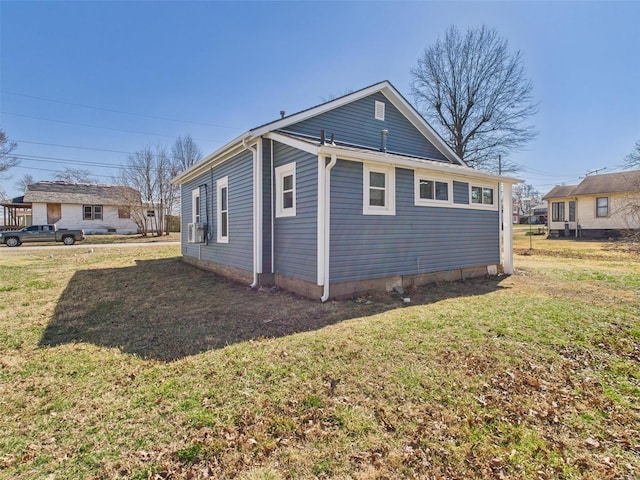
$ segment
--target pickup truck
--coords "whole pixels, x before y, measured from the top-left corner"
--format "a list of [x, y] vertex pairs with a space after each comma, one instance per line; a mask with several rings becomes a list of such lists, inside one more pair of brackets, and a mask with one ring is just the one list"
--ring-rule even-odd
[[23, 243], [32, 242], [61, 242], [67, 245], [73, 245], [76, 241], [80, 241], [84, 240], [84, 230], [69, 230], [59, 229], [54, 225], [31, 225], [20, 230], [14, 231], [8, 231], [0, 232], [0, 243], [3, 243], [10, 247], [15, 247], [19, 246]]

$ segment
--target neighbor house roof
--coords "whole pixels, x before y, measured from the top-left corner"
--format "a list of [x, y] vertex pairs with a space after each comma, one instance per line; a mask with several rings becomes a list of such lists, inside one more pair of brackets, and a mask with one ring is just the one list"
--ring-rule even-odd
[[63, 181], [43, 181], [28, 185], [24, 197], [24, 202], [37, 203], [60, 203], [83, 204], [124, 205], [132, 203], [132, 201], [139, 201], [140, 195], [136, 190], [129, 187], [100, 184], [78, 183], [74, 183]]
[[571, 194], [576, 195], [583, 195], [607, 193], [617, 193], [636, 192], [640, 191], [640, 170], [617, 173], [586, 176]]
[[633, 170], [624, 172], [586, 176], [578, 185], [572, 186], [556, 186], [542, 198], [558, 198], [583, 195], [591, 195], [615, 193], [626, 193], [631, 192], [640, 193], [640, 170]]
[[171, 181], [179, 185], [197, 176], [208, 169], [212, 164], [222, 158], [227, 158], [245, 149], [247, 144], [253, 142], [257, 138], [268, 133], [280, 131], [288, 126], [301, 122], [307, 119], [335, 109], [361, 99], [378, 92], [382, 93], [434, 146], [439, 149], [451, 164], [467, 166], [464, 162], [404, 97], [399, 92], [389, 81], [384, 81], [321, 104], [284, 117], [252, 129], [242, 134], [221, 147], [179, 175]]
[[576, 185], [571, 185], [569, 186], [556, 186], [543, 197], [543, 201], [550, 198], [558, 198], [570, 196], [572, 191], [576, 188]]

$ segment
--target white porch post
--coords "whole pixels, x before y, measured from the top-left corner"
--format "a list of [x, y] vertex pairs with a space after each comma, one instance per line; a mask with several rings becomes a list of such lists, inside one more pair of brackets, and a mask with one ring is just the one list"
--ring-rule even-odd
[[503, 213], [502, 217], [503, 253], [503, 267], [504, 273], [509, 275], [513, 274], [513, 228], [512, 219], [513, 215], [512, 206], [512, 184], [504, 182], [503, 185], [503, 203], [502, 207]]

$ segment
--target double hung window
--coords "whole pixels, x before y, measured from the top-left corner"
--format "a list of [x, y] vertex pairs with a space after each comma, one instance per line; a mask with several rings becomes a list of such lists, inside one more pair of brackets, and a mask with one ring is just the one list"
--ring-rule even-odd
[[596, 217], [606, 217], [609, 215], [608, 204], [608, 197], [599, 197], [597, 198], [596, 199]]
[[288, 164], [280, 166], [275, 168], [276, 193], [276, 217], [291, 217], [296, 215], [296, 161]]
[[391, 166], [376, 166], [365, 164], [363, 166], [363, 185], [364, 189], [363, 202], [363, 214], [368, 215], [395, 215], [395, 167]]
[[83, 205], [83, 220], [103, 220], [103, 209], [102, 205]]

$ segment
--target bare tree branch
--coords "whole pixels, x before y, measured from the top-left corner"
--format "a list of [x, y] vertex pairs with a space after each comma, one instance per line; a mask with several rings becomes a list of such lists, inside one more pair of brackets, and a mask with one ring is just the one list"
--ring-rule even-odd
[[17, 147], [17, 143], [9, 140], [4, 131], [0, 128], [0, 178], [5, 178], [3, 174], [9, 170], [9, 169], [19, 165], [19, 161], [16, 157], [12, 155], [13, 150]]
[[496, 171], [495, 159], [500, 155], [506, 158], [510, 153], [520, 150], [537, 135], [533, 126], [525, 124], [537, 111], [537, 104], [533, 101], [533, 83], [526, 78], [521, 52], [509, 53], [506, 40], [500, 38], [496, 31], [485, 26], [469, 30], [463, 35], [453, 25], [445, 32], [445, 37], [426, 49], [411, 72], [412, 80], [411, 92], [415, 105], [434, 126], [454, 151], [470, 166]]
[[179, 137], [176, 141], [172, 148], [172, 160], [177, 169], [177, 173], [184, 171], [199, 161], [202, 157], [202, 153], [198, 146], [195, 143], [190, 135], [186, 135], [185, 137]]
[[95, 177], [92, 176], [92, 172], [88, 169], [65, 167], [63, 170], [59, 171], [54, 174], [54, 179], [62, 181], [70, 182], [75, 183], [95, 183], [96, 181]]
[[636, 143], [633, 151], [625, 157], [624, 162], [624, 167], [627, 169], [640, 169], [640, 140], [636, 142]]

